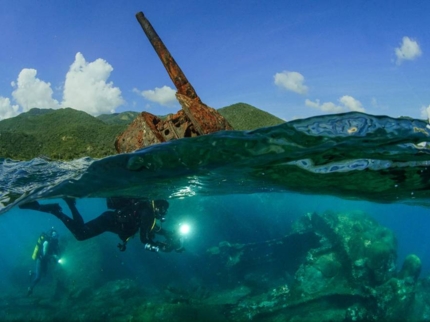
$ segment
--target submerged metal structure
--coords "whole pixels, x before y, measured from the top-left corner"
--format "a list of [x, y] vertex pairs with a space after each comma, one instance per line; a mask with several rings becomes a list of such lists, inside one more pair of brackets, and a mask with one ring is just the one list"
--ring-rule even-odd
[[169, 115], [164, 119], [146, 112], [142, 112], [130, 125], [125, 131], [116, 138], [115, 146], [117, 153], [124, 153], [131, 152], [150, 145], [186, 137], [193, 137], [207, 134], [222, 130], [232, 130], [232, 127], [225, 118], [214, 109], [203, 103], [186, 77], [150, 23], [141, 11], [135, 15], [138, 21], [159, 57], [175, 86], [177, 90], [176, 97], [181, 105], [182, 109], [175, 114]]

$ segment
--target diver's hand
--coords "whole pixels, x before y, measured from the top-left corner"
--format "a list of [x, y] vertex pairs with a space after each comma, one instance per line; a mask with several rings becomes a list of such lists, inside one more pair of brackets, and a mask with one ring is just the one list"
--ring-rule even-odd
[[171, 233], [169, 237], [167, 238], [166, 242], [170, 251], [175, 250], [173, 251], [180, 252], [184, 251], [183, 242], [183, 238], [177, 234], [175, 233]]
[[156, 241], [150, 243], [146, 243], [144, 247], [145, 247], [146, 250], [154, 252], [160, 252], [158, 251], [165, 252], [171, 252], [173, 249], [170, 244], [162, 242]]
[[181, 246], [177, 248], [175, 248], [175, 252], [181, 253], [185, 251], [185, 249], [181, 243]]
[[157, 245], [152, 244], [148, 243], [147, 242], [144, 246], [144, 249], [152, 252], [158, 252], [160, 251], [160, 247]]
[[181, 253], [181, 252], [185, 251], [185, 247], [184, 249], [183, 244], [182, 238], [178, 238], [174, 243], [172, 246], [175, 252]]
[[124, 252], [126, 249], [126, 243], [118, 243], [117, 247], [118, 247], [121, 252]]
[[55, 264], [58, 264], [59, 262], [60, 257], [57, 255], [53, 255], [52, 254], [51, 259]]
[[168, 241], [164, 243], [162, 242], [158, 242], [156, 243], [159, 248], [160, 251], [167, 252], [173, 252], [171, 251], [181, 252], [185, 250], [183, 247], [182, 242], [183, 241], [179, 238], [175, 239], [171, 239]]

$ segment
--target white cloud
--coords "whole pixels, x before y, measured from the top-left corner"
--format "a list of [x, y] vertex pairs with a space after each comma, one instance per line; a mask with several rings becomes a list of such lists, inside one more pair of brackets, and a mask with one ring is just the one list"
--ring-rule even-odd
[[400, 65], [404, 60], [413, 60], [420, 56], [421, 56], [422, 53], [418, 43], [408, 37], [403, 37], [401, 46], [397, 48], [395, 48], [395, 53], [397, 57], [396, 65]]
[[345, 105], [345, 107], [351, 111], [364, 112], [365, 112], [365, 110], [362, 106], [361, 102], [357, 100], [350, 96], [346, 95], [339, 99], [340, 102]]
[[78, 52], [75, 57], [75, 60], [67, 72], [64, 86], [62, 107], [71, 107], [78, 110], [81, 110], [93, 115], [97, 115], [105, 113], [113, 113], [117, 107], [124, 103], [119, 87], [114, 87], [112, 82], [108, 83], [106, 82], [113, 70], [112, 66], [104, 60], [100, 58], [92, 62], [87, 62], [82, 54]]
[[34, 107], [43, 108], [51, 108], [55, 109], [60, 107], [58, 101], [53, 99], [52, 96], [53, 92], [51, 88], [51, 84], [45, 82], [41, 80], [36, 77], [37, 73], [36, 69], [26, 69], [28, 68], [22, 70], [18, 76], [17, 82], [12, 82], [11, 85], [16, 88], [12, 93], [12, 95], [16, 102], [22, 107], [24, 112], [29, 110]]
[[308, 87], [303, 84], [304, 82], [304, 77], [301, 73], [295, 72], [284, 71], [281, 73], [276, 73], [274, 76], [274, 81], [275, 85], [284, 89], [288, 90], [301, 94], [306, 94], [308, 90]]
[[322, 104], [320, 104], [320, 102], [318, 99], [314, 102], [308, 99], [305, 100], [305, 105], [328, 113], [340, 113], [344, 111], [344, 110], [342, 107], [335, 104], [331, 102], [326, 102]]
[[177, 91], [167, 86], [163, 86], [162, 88], [155, 88], [155, 90], [148, 90], [140, 91], [136, 89], [134, 89], [134, 91], [148, 100], [159, 104], [163, 106], [169, 107], [173, 107], [177, 105], [177, 100], [175, 95]]
[[10, 99], [9, 98], [1, 97], [0, 95], [0, 120], [1, 120], [13, 117], [18, 115], [20, 113], [18, 112], [19, 106], [17, 105], [11, 105]]
[[315, 102], [310, 101], [312, 100], [306, 99], [305, 101], [305, 105], [313, 108], [319, 109], [320, 105], [320, 100], [318, 99], [317, 98]]
[[347, 95], [341, 97], [338, 101], [344, 105], [337, 105], [332, 102], [325, 102], [321, 104], [319, 99], [312, 101], [308, 99], [305, 100], [305, 105], [322, 111], [328, 113], [339, 113], [352, 111], [365, 112], [365, 110], [362, 106], [361, 102]]
[[324, 102], [320, 107], [321, 110], [325, 112], [334, 113], [339, 113], [344, 112], [344, 109], [342, 107], [335, 104], [331, 102]]
[[424, 105], [421, 109], [421, 118], [424, 119], [428, 120], [430, 123], [430, 105], [426, 107]]

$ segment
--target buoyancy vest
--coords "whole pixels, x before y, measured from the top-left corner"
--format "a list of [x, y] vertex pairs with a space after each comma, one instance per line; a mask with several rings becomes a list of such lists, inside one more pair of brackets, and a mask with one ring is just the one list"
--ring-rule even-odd
[[[141, 231], [141, 240], [143, 234], [148, 241], [151, 239], [151, 234], [156, 226], [157, 219], [153, 216], [147, 217], [144, 214], [144, 210], [142, 209], [142, 205], [139, 207], [132, 207], [128, 206], [123, 208], [119, 210], [115, 210], [115, 217], [116, 223], [121, 230], [119, 236], [123, 243], [117, 245], [122, 252], [126, 249], [126, 245], [129, 240], [134, 237], [140, 227]], [[146, 218], [146, 223], [145, 223], [148, 228], [144, 231], [142, 231], [142, 220], [145, 220]], [[148, 206], [152, 206], [151, 212], [154, 213], [154, 204], [150, 202]]]
[[40, 255], [43, 250], [43, 244], [48, 238], [47, 234], [43, 233], [42, 233], [38, 239], [33, 252], [32, 257], [33, 260], [36, 260]]

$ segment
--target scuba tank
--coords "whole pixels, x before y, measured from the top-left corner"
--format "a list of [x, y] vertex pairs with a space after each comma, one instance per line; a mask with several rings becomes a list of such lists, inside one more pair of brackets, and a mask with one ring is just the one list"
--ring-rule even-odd
[[45, 233], [41, 233], [43, 234], [39, 237], [35, 247], [32, 255], [32, 259], [35, 260], [38, 258], [39, 254], [39, 253], [42, 249], [43, 242], [45, 241], [47, 237]]

